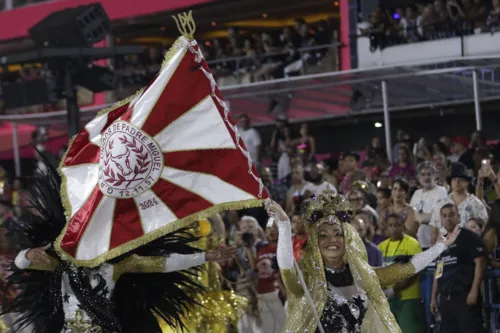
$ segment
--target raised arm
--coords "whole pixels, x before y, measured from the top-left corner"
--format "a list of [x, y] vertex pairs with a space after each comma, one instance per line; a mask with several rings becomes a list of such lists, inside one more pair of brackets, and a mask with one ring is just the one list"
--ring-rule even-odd
[[277, 251], [277, 260], [280, 271], [287, 293], [298, 294], [302, 293], [303, 290], [298, 281], [298, 277], [294, 265], [293, 246], [291, 234], [291, 227], [290, 220], [281, 207], [276, 202], [272, 201], [266, 204], [266, 209], [270, 217], [274, 219], [278, 227], [279, 233]]
[[376, 268], [375, 270], [379, 279], [382, 289], [392, 285], [409, 278], [423, 270], [436, 259], [437, 259], [442, 252], [448, 248], [443, 242], [438, 242], [437, 244], [425, 251], [415, 255], [412, 258], [408, 263], [398, 263], [383, 267]]
[[50, 248], [50, 245], [43, 247], [30, 249], [26, 249], [18, 253], [15, 259], [14, 263], [16, 267], [22, 270], [37, 270], [54, 271], [57, 266], [57, 261], [46, 253], [46, 250]]
[[201, 265], [207, 262], [223, 262], [233, 258], [238, 249], [230, 247], [232, 248], [222, 248], [212, 251], [189, 254], [177, 254], [175, 253], [168, 256], [150, 256], [146, 257], [137, 255], [131, 255], [122, 261], [114, 265], [114, 275], [116, 279], [124, 273], [168, 273], [176, 271], [184, 270]]

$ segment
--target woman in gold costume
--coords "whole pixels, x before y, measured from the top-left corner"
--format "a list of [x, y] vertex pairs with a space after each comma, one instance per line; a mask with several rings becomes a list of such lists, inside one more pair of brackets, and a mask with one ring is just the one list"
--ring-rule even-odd
[[[205, 264], [203, 269], [198, 276], [197, 283], [205, 288], [205, 292], [192, 297], [197, 301], [199, 305], [190, 310], [184, 321], [186, 326], [190, 333], [227, 333], [229, 325], [236, 325], [241, 311], [245, 309], [247, 305], [247, 300], [243, 297], [237, 295], [231, 290], [222, 290], [221, 279], [221, 268], [219, 264], [210, 262]], [[217, 215], [209, 220], [205, 219], [198, 222], [194, 232], [201, 238], [193, 246], [203, 250], [215, 250], [223, 245], [225, 234], [223, 220]], [[181, 329], [175, 330], [170, 327], [164, 322], [160, 321], [163, 333], [172, 333], [181, 332]]]
[[[352, 212], [348, 201], [342, 195], [335, 195], [328, 190], [309, 202], [306, 215], [309, 221], [308, 230], [308, 242], [298, 265], [294, 262], [290, 223], [288, 217], [279, 205], [270, 201], [265, 204], [268, 214], [278, 223], [279, 235], [277, 258], [288, 296], [288, 318], [283, 333], [312, 333], [318, 331], [328, 333], [402, 333], [390, 309], [383, 288], [387, 288], [397, 282], [412, 276], [426, 267], [454, 242], [459, 232], [457, 228], [448, 240], [440, 242], [426, 251], [414, 256], [405, 263], [398, 263], [385, 267], [373, 268], [368, 264], [366, 249], [356, 230], [349, 224]], [[301, 271], [308, 291], [307, 295], [299, 281]]]

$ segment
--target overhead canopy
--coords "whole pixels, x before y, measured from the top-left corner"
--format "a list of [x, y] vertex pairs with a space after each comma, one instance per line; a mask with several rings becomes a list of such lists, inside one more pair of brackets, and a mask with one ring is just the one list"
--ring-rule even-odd
[[[288, 119], [292, 122], [297, 122], [339, 117], [355, 114], [382, 113], [381, 81], [385, 81], [387, 86], [389, 111], [396, 111], [470, 103], [474, 102], [472, 75], [473, 70], [477, 72], [480, 102], [500, 99], [500, 57], [479, 58], [475, 57], [466, 57], [438, 64], [419, 64], [403, 66], [388, 66], [379, 68], [326, 73], [225, 87], [220, 88], [224, 98], [230, 102], [230, 107], [233, 117], [245, 113], [250, 116], [254, 125], [265, 125], [274, 122], [275, 115], [269, 113], [271, 100], [276, 100], [287, 106]], [[49, 126], [55, 129], [64, 129], [66, 125], [66, 111], [59, 111], [39, 114], [0, 116], [0, 121], [13, 121], [24, 124]], [[81, 121], [83, 125], [93, 118], [99, 110], [110, 105], [87, 108], [81, 109]], [[357, 97], [356, 103], [350, 104], [353, 96]]]

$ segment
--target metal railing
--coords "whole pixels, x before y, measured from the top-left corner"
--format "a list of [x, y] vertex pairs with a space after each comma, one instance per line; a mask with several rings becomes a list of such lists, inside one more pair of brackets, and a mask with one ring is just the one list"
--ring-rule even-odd
[[[237, 68], [239, 68], [241, 63], [254, 59], [250, 56], [241, 56], [237, 57], [228, 57], [206, 61], [210, 67], [215, 66], [222, 64], [229, 63], [235, 63]], [[336, 43], [306, 47], [300, 48], [296, 50], [300, 55], [301, 59], [304, 54], [316, 51], [322, 51], [341, 46], [341, 43], [335, 42]], [[275, 57], [289, 54], [289, 51], [280, 51], [276, 52], [272, 52], [261, 55], [259, 58], [262, 61]]]

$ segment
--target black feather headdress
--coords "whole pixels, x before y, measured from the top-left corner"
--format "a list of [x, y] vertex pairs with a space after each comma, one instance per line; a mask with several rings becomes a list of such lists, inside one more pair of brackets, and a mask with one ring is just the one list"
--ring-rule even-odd
[[[103, 333], [112, 332], [135, 333], [161, 333], [161, 328], [158, 321], [159, 317], [172, 327], [184, 328], [182, 320], [188, 309], [197, 303], [192, 297], [196, 292], [202, 292], [202, 288], [195, 282], [196, 269], [170, 273], [126, 273], [119, 278], [110, 299], [97, 287], [92, 288], [89, 279], [88, 268], [76, 267], [61, 260], [52, 247], [46, 252], [60, 263], [55, 271], [21, 270], [11, 264], [12, 273], [8, 280], [8, 285], [17, 291], [17, 297], [3, 309], [3, 313], [16, 313], [15, 328], [19, 330], [32, 325], [34, 333], [48, 333], [61, 332], [64, 326], [64, 316], [61, 289], [62, 274], [69, 274], [70, 284], [82, 308], [96, 324], [102, 327]], [[22, 233], [22, 237], [26, 239], [29, 248], [41, 247], [54, 242], [64, 228], [66, 221], [60, 194], [61, 180], [54, 165], [45, 162], [47, 168], [29, 179], [30, 186], [28, 197], [29, 206], [23, 213], [12, 232]], [[132, 254], [143, 256], [167, 256], [172, 253], [187, 254], [200, 252], [189, 244], [198, 239], [187, 229], [182, 229], [164, 236], [108, 263], [115, 264]]]

